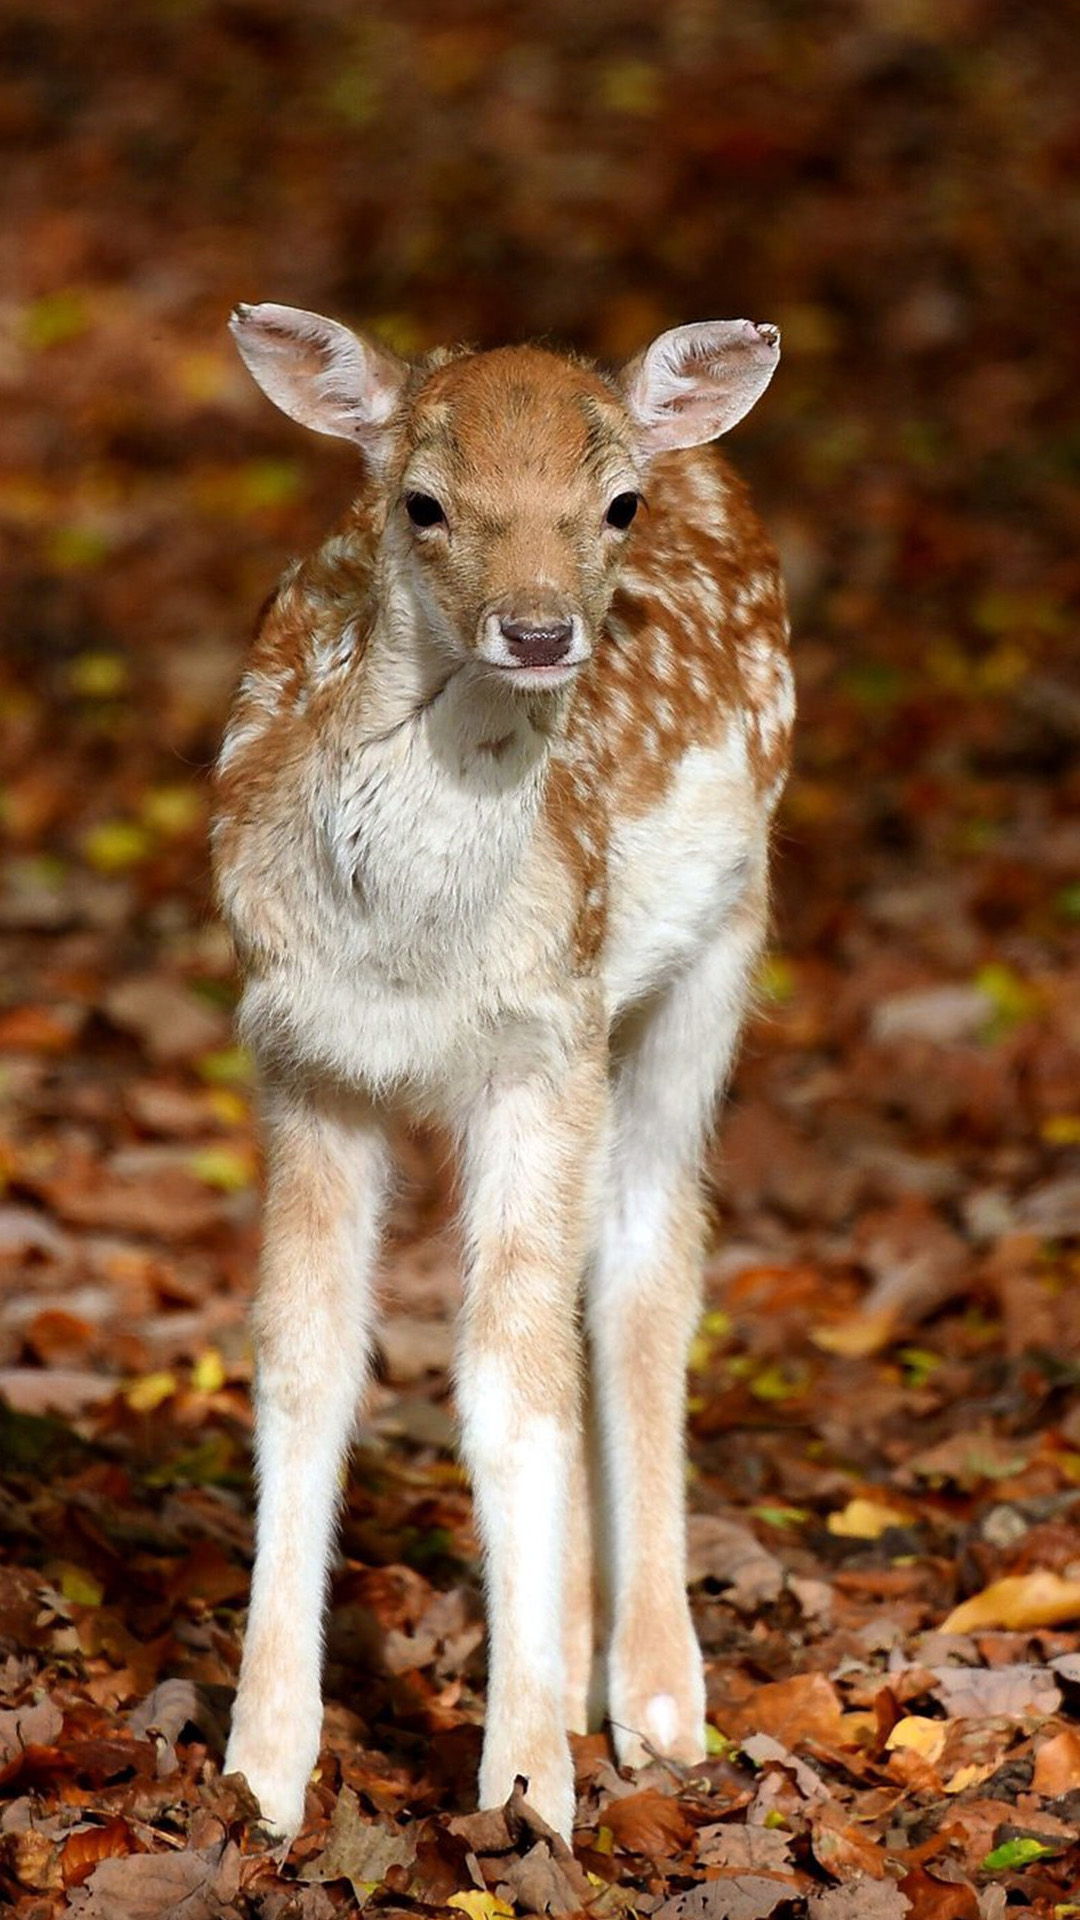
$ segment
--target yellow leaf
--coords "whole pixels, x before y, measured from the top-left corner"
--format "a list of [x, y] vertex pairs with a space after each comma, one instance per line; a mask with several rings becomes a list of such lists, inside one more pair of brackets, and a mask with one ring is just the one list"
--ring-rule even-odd
[[224, 1145], [204, 1148], [191, 1155], [187, 1164], [193, 1174], [207, 1185], [226, 1193], [241, 1191], [250, 1186], [254, 1177], [254, 1164], [248, 1153]]
[[202, 1079], [214, 1085], [223, 1085], [233, 1083], [248, 1084], [253, 1076], [253, 1061], [250, 1052], [242, 1046], [234, 1045], [204, 1053], [198, 1061], [198, 1071]]
[[845, 1508], [829, 1515], [826, 1523], [828, 1531], [835, 1536], [858, 1539], [876, 1540], [890, 1528], [908, 1525], [907, 1515], [885, 1503], [864, 1497], [855, 1497], [848, 1502]]
[[207, 1348], [197, 1356], [192, 1369], [192, 1385], [199, 1391], [207, 1393], [218, 1392], [224, 1384], [226, 1378], [224, 1365], [221, 1355], [216, 1349]]
[[999, 1767], [1000, 1759], [980, 1764], [970, 1763], [959, 1768], [944, 1783], [944, 1790], [947, 1794], [954, 1795], [980, 1784], [991, 1776]]
[[207, 1103], [215, 1118], [222, 1124], [229, 1127], [241, 1126], [248, 1118], [248, 1107], [243, 1097], [231, 1089], [223, 1087], [215, 1087], [207, 1094]]
[[1072, 1113], [1049, 1116], [1041, 1125], [1040, 1132], [1042, 1139], [1050, 1145], [1066, 1147], [1080, 1145], [1080, 1114]]
[[86, 652], [75, 657], [69, 664], [66, 675], [67, 683], [73, 693], [85, 698], [104, 699], [114, 698], [126, 691], [129, 681], [128, 665], [120, 655], [103, 652]]
[[177, 1392], [178, 1382], [175, 1375], [168, 1371], [160, 1371], [140, 1377], [127, 1391], [124, 1397], [127, 1404], [133, 1411], [143, 1413], [153, 1411], [167, 1399]]
[[206, 809], [206, 798], [203, 790], [192, 785], [168, 784], [150, 789], [143, 798], [140, 808], [141, 816], [146, 825], [155, 831], [168, 836], [181, 834], [194, 827], [202, 825]]
[[115, 820], [101, 823], [88, 831], [83, 840], [83, 851], [90, 864], [104, 874], [118, 873], [136, 864], [146, 856], [150, 849], [150, 836], [145, 827], [134, 821]]
[[491, 1892], [471, 1890], [453, 1895], [447, 1900], [447, 1905], [458, 1909], [470, 1916], [470, 1920], [513, 1920], [514, 1909]]
[[96, 1608], [102, 1601], [104, 1589], [102, 1585], [94, 1576], [84, 1569], [73, 1567], [65, 1567], [61, 1572], [59, 1583], [61, 1592], [65, 1599], [77, 1604]]
[[885, 1744], [888, 1749], [913, 1751], [932, 1764], [944, 1750], [948, 1727], [943, 1721], [912, 1715], [901, 1719], [892, 1730]]
[[614, 1850], [614, 1836], [613, 1831], [609, 1826], [601, 1825], [592, 1845], [592, 1851], [608, 1855], [612, 1854]]
[[1080, 1618], [1080, 1580], [1069, 1580], [1047, 1569], [1037, 1569], [1025, 1575], [1009, 1576], [995, 1582], [954, 1609], [943, 1622], [944, 1632], [969, 1632], [984, 1628], [1023, 1630], [1064, 1624]]
[[824, 1326], [812, 1330], [810, 1338], [819, 1349], [846, 1358], [866, 1358], [878, 1352], [890, 1342], [895, 1329], [895, 1316], [886, 1309], [874, 1313], [856, 1314], [832, 1326]]
[[76, 289], [62, 289], [42, 296], [28, 305], [21, 315], [21, 331], [24, 342], [32, 351], [43, 351], [77, 338], [84, 334], [92, 324], [86, 300]]

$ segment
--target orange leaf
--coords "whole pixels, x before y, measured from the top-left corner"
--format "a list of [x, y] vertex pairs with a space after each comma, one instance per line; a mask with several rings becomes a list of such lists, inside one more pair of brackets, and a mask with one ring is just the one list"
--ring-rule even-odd
[[74, 1831], [65, 1842], [60, 1854], [60, 1866], [64, 1888], [80, 1886], [102, 1859], [127, 1856], [141, 1850], [125, 1819], [116, 1817], [103, 1827], [88, 1827]]
[[1038, 1569], [1028, 1574], [1007, 1577], [995, 1582], [954, 1609], [943, 1623], [942, 1631], [962, 1633], [993, 1627], [1021, 1630], [1063, 1624], [1080, 1617], [1080, 1580], [1069, 1580], [1047, 1569]]
[[685, 1847], [694, 1830], [674, 1799], [651, 1789], [629, 1795], [612, 1803], [605, 1811], [605, 1824], [611, 1829], [617, 1850], [653, 1858], [673, 1857]]
[[1032, 1785], [1033, 1791], [1049, 1798], [1056, 1798], [1080, 1788], [1080, 1735], [1072, 1729], [1065, 1729], [1042, 1744], [1036, 1755]]

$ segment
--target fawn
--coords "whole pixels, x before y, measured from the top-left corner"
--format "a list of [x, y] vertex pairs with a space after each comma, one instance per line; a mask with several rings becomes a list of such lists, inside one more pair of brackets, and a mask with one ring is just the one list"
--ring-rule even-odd
[[264, 1255], [254, 1310], [259, 1518], [249, 1622], [226, 1768], [245, 1773], [269, 1827], [286, 1836], [298, 1829], [321, 1735], [321, 1628], [343, 1459], [362, 1398], [373, 1344], [372, 1274], [387, 1183], [387, 1120], [400, 1114], [437, 1116], [459, 1140], [466, 1268], [456, 1387], [485, 1563], [490, 1655], [480, 1803], [501, 1803], [521, 1773], [536, 1811], [569, 1838], [575, 1798], [568, 1735], [606, 1708], [621, 1764], [659, 1754], [692, 1763], [704, 1753], [705, 1682], [684, 1583], [684, 1371], [701, 1298], [703, 1146], [730, 1064], [765, 923], [769, 823], [784, 781], [794, 703], [777, 562], [739, 482], [707, 443], [735, 423], [765, 389], [780, 355], [776, 328], [738, 320], [667, 331], [617, 375], [534, 346], [434, 353], [413, 363], [317, 314], [265, 304], [239, 307], [230, 323], [242, 357], [265, 394], [296, 421], [359, 445], [365, 469], [359, 499], [318, 553], [289, 569], [265, 613], [219, 756], [214, 842], [218, 892], [245, 974], [240, 1029], [259, 1062], [268, 1164]]

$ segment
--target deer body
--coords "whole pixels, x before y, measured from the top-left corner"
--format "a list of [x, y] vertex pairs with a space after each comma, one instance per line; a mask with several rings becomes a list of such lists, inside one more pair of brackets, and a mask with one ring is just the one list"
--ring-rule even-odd
[[284, 581], [264, 620], [221, 753], [215, 851], [220, 896], [247, 975], [240, 1023], [262, 1066], [269, 1172], [262, 1281], [255, 1310], [260, 1508], [251, 1615], [227, 1765], [246, 1773], [272, 1827], [295, 1831], [320, 1734], [320, 1629], [340, 1464], [361, 1401], [372, 1340], [372, 1278], [386, 1177], [386, 1122], [400, 1110], [448, 1122], [460, 1143], [467, 1261], [457, 1392], [486, 1562], [491, 1668], [480, 1798], [500, 1802], [522, 1772], [537, 1809], [568, 1834], [574, 1801], [566, 1733], [606, 1704], [621, 1760], [638, 1763], [650, 1748], [689, 1761], [703, 1752], [704, 1682], [685, 1597], [682, 1424], [686, 1352], [699, 1309], [701, 1150], [729, 1065], [764, 925], [769, 822], [783, 779], [793, 709], [782, 596], [772, 555], [738, 483], [705, 442], [751, 404], [776, 363], [774, 330], [722, 322], [665, 336], [617, 382], [535, 348], [434, 360], [414, 370], [327, 320], [259, 306], [233, 321], [241, 351], [268, 393], [298, 419], [361, 443], [369, 481], [341, 530]]

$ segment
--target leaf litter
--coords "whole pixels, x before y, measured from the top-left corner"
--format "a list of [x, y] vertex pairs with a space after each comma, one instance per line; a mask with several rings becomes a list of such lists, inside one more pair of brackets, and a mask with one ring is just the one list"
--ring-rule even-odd
[[[756, 0], [731, 21], [710, 9], [522, 10], [239, 7], [39, 3], [5, 28], [0, 115], [18, 153], [0, 185], [18, 245], [4, 346], [0, 521], [13, 555], [0, 680], [4, 847], [0, 857], [0, 1544], [0, 1906], [19, 1920], [163, 1915], [318, 1920], [349, 1911], [734, 1915], [744, 1920], [995, 1920], [1017, 1908], [1048, 1920], [1080, 1905], [1080, 1173], [1080, 776], [1069, 604], [1080, 589], [1071, 493], [1078, 341], [1059, 319], [1080, 280], [1075, 237], [1057, 218], [1078, 136], [1065, 18], [989, 3], [832, 10], [809, 39], [798, 11]], [[614, 360], [665, 326], [722, 308], [773, 314], [785, 332], [784, 373], [734, 449], [778, 535], [793, 596], [801, 745], [778, 840], [776, 937], [709, 1177], [715, 1229], [691, 1378], [691, 1595], [708, 1665], [710, 1749], [701, 1765], [620, 1777], [603, 1733], [578, 1739], [574, 1851], [541, 1829], [520, 1793], [502, 1810], [472, 1811], [486, 1680], [474, 1530], [452, 1443], [451, 1314], [458, 1287], [445, 1142], [410, 1135], [390, 1227], [379, 1376], [350, 1478], [328, 1626], [325, 1738], [294, 1847], [266, 1849], [246, 1784], [220, 1775], [251, 1559], [250, 1362], [244, 1325], [259, 1230], [250, 1062], [231, 1041], [232, 957], [207, 908], [207, 776], [254, 605], [349, 496], [350, 470], [261, 409], [230, 355], [221, 317], [259, 292], [369, 321], [402, 346], [549, 334]]]

